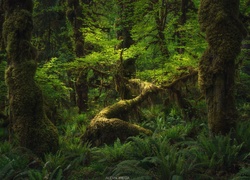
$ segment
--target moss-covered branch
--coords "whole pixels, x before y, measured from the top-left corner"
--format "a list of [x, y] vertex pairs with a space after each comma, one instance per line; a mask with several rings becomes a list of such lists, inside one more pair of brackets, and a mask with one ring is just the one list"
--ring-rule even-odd
[[121, 100], [118, 102], [101, 110], [92, 120], [85, 133], [83, 136], [83, 141], [85, 142], [90, 141], [94, 146], [98, 146], [107, 143], [107, 144], [112, 143], [118, 138], [124, 142], [129, 136], [133, 136], [138, 135], [142, 133], [149, 135], [153, 132], [137, 125], [126, 122], [126, 119], [120, 119], [124, 114], [129, 112], [133, 108], [139, 105], [151, 95], [158, 92], [160, 88], [150, 83], [142, 81], [138, 79], [132, 79], [127, 82], [132, 86], [138, 86], [140, 93], [136, 97], [128, 100]]

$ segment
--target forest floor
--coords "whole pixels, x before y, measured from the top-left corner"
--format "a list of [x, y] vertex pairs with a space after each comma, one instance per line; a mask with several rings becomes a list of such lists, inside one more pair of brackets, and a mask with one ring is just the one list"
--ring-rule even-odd
[[167, 115], [158, 107], [153, 107], [149, 110], [143, 110], [145, 120], [138, 124], [153, 131], [151, 136], [141, 135], [133, 137], [129, 137], [124, 144], [118, 138], [112, 145], [105, 145], [98, 147], [92, 147], [90, 143], [82, 143], [81, 137], [89, 123], [89, 115], [82, 114], [80, 115], [73, 111], [64, 111], [62, 115], [64, 118], [64, 122], [57, 126], [60, 134], [60, 150], [55, 154], [46, 154], [44, 159], [39, 159], [26, 149], [18, 147], [5, 141], [3, 136], [1, 137], [0, 148], [0, 179], [28, 179], [32, 180], [47, 179], [97, 179], [119, 179], [123, 180], [132, 179], [150, 179], [154, 180], [167, 179], [176, 180], [217, 179], [222, 180], [235, 179], [250, 179], [250, 121], [245, 121], [239, 122], [235, 132], [225, 136], [218, 135], [210, 138], [206, 120], [194, 120], [191, 122], [184, 122], [178, 112], [173, 110]]

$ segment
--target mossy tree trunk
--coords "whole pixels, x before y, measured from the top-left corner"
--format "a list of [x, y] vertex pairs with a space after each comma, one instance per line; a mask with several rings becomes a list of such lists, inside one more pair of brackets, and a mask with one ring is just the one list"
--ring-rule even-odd
[[8, 0], [4, 0], [5, 20], [3, 27], [3, 36], [6, 48], [8, 60], [8, 66], [6, 72], [6, 83], [8, 87], [10, 108], [10, 118], [12, 127], [15, 134], [20, 145], [29, 149], [39, 156], [43, 156], [44, 153], [57, 151], [58, 147], [58, 135], [56, 127], [49, 121], [44, 112], [42, 92], [35, 82], [34, 78], [37, 66], [35, 59], [36, 57], [36, 49], [31, 44], [31, 40], [33, 25], [32, 12], [33, 8], [33, 4], [32, 0], [18, 1]]
[[246, 34], [244, 27], [238, 18], [239, 8], [239, 0], [223, 0], [217, 1], [205, 0], [201, 0], [199, 15], [199, 22], [201, 26], [201, 30], [206, 33], [206, 38], [208, 43], [208, 47], [201, 59], [199, 67], [199, 77], [201, 89], [205, 94], [208, 111], [208, 122], [209, 128], [212, 134], [226, 134], [234, 127], [237, 119], [237, 113], [235, 105], [235, 59], [240, 52], [241, 42]]

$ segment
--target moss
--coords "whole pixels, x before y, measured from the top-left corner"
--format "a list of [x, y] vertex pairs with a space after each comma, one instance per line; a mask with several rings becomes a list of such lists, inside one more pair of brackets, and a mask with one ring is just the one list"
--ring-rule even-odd
[[237, 115], [235, 105], [234, 94], [235, 62], [236, 58], [240, 52], [241, 42], [246, 34], [244, 27], [238, 18], [239, 10], [239, 0], [223, 0], [219, 1], [203, 0], [201, 2], [199, 13], [199, 22], [201, 26], [201, 30], [205, 32], [208, 46], [201, 59], [199, 66], [199, 82], [201, 89], [205, 95], [208, 108], [208, 122], [211, 132], [216, 134], [221, 133], [225, 134], [230, 131], [230, 128], [234, 127], [235, 121]]
[[82, 138], [84, 142], [91, 141], [94, 146], [99, 146], [105, 144], [103, 143], [109, 144], [113, 143], [118, 137], [121, 141], [125, 141], [129, 137], [138, 135], [142, 133], [147, 135], [151, 135], [153, 133], [149, 130], [141, 127], [137, 125], [126, 122], [127, 119], [118, 119], [123, 117], [128, 112], [133, 108], [137, 106], [145, 100], [151, 95], [159, 90], [157, 86], [155, 86], [151, 83], [143, 82], [137, 79], [128, 81], [132, 86], [136, 86], [140, 92], [135, 98], [127, 100], [121, 100], [118, 102], [101, 110], [91, 121], [91, 122]]
[[26, 133], [28, 134], [23, 134], [23, 138], [21, 139], [23, 145], [24, 143], [26, 147], [30, 149], [36, 154], [39, 156], [43, 156], [45, 154], [43, 153], [48, 153], [50, 152], [55, 153], [58, 149], [59, 145], [58, 140], [58, 133], [56, 127], [46, 118], [44, 118], [44, 112], [41, 117], [42, 119], [36, 123], [33, 122], [39, 119], [32, 119], [27, 127], [30, 127]]
[[[8, 53], [12, 55], [8, 57], [11, 57], [14, 62], [19, 61], [25, 57], [32, 59], [35, 57], [36, 52], [33, 47], [30, 43], [31, 37], [31, 33], [33, 25], [32, 20], [32, 16], [28, 11], [24, 10], [18, 10], [20, 11], [15, 11], [9, 16], [7, 18], [3, 25], [3, 33], [4, 41], [6, 45], [6, 49]], [[15, 53], [17, 52], [22, 52], [20, 53]]]
[[46, 152], [56, 151], [54, 150], [58, 148], [58, 135], [55, 127], [46, 117], [43, 108], [43, 103], [42, 92], [35, 83], [33, 77], [35, 73], [36, 64], [28, 62], [24, 62], [26, 63], [22, 63], [22, 66], [12, 69], [12, 74], [11, 78], [14, 83], [9, 85], [11, 92], [11, 106], [12, 112], [14, 116], [14, 124], [13, 128], [15, 132], [18, 136], [20, 141], [20, 144], [25, 147], [30, 149], [39, 156]]
[[44, 153], [51, 152], [55, 152], [58, 148], [58, 134], [56, 128], [47, 118], [44, 112], [42, 92], [35, 82], [34, 78], [37, 66], [35, 59], [36, 57], [36, 49], [30, 44], [33, 25], [31, 12], [33, 6], [31, 1], [5, 1], [6, 20], [3, 26], [3, 34], [5, 41], [8, 59], [8, 67], [6, 71], [5, 79], [9, 89], [10, 110], [12, 117], [11, 119], [13, 127], [12, 127], [16, 135], [21, 146], [28, 148], [38, 155], [42, 157]]
[[239, 53], [240, 52], [241, 42], [245, 34], [243, 25], [238, 19], [238, 1], [232, 0], [226, 0], [215, 2], [208, 0], [202, 0], [199, 12], [199, 20], [201, 27], [202, 31], [206, 31], [206, 38], [208, 42], [209, 46], [209, 50], [204, 53], [200, 63], [200, 69], [199, 74], [200, 78], [200, 85], [202, 89], [210, 87], [213, 83], [213, 74], [221, 73], [225, 66], [232, 64]]
[[93, 121], [87, 129], [83, 137], [82, 138], [83, 142], [88, 142], [90, 141], [93, 146], [99, 146], [105, 144], [109, 144], [113, 143], [118, 137], [122, 142], [126, 142], [127, 138], [131, 136], [135, 136], [141, 134], [152, 135], [152, 132], [149, 130], [141, 127], [137, 125], [126, 122], [116, 118], [106, 119], [108, 118], [98, 118]]

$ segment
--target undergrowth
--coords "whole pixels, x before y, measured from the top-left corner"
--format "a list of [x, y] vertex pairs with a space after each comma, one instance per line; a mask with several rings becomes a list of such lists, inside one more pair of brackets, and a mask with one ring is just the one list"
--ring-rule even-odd
[[[148, 116], [149, 117], [142, 125], [150, 128], [154, 130], [153, 136], [148, 136], [142, 135], [128, 138], [126, 142], [122, 143], [118, 138], [113, 145], [105, 145], [101, 147], [93, 147], [88, 143], [83, 144], [81, 141], [81, 136], [84, 132], [88, 123], [88, 117], [84, 115], [69, 114], [68, 117], [65, 111], [64, 121], [59, 128], [60, 136], [60, 150], [54, 154], [46, 154], [43, 159], [39, 159], [27, 149], [19, 147], [15, 147], [6, 141], [0, 143], [0, 179], [30, 179], [32, 180], [53, 179], [132, 179], [167, 180], [202, 179], [228, 179], [237, 180], [250, 178], [250, 121], [239, 122], [235, 132], [225, 136], [219, 135], [213, 137], [209, 137], [208, 129], [205, 122], [201, 120], [195, 120], [191, 122], [180, 121], [180, 117], [173, 114], [166, 118], [164, 114], [155, 112]], [[153, 114], [157, 115], [153, 120]], [[74, 118], [70, 120], [70, 116]]]

